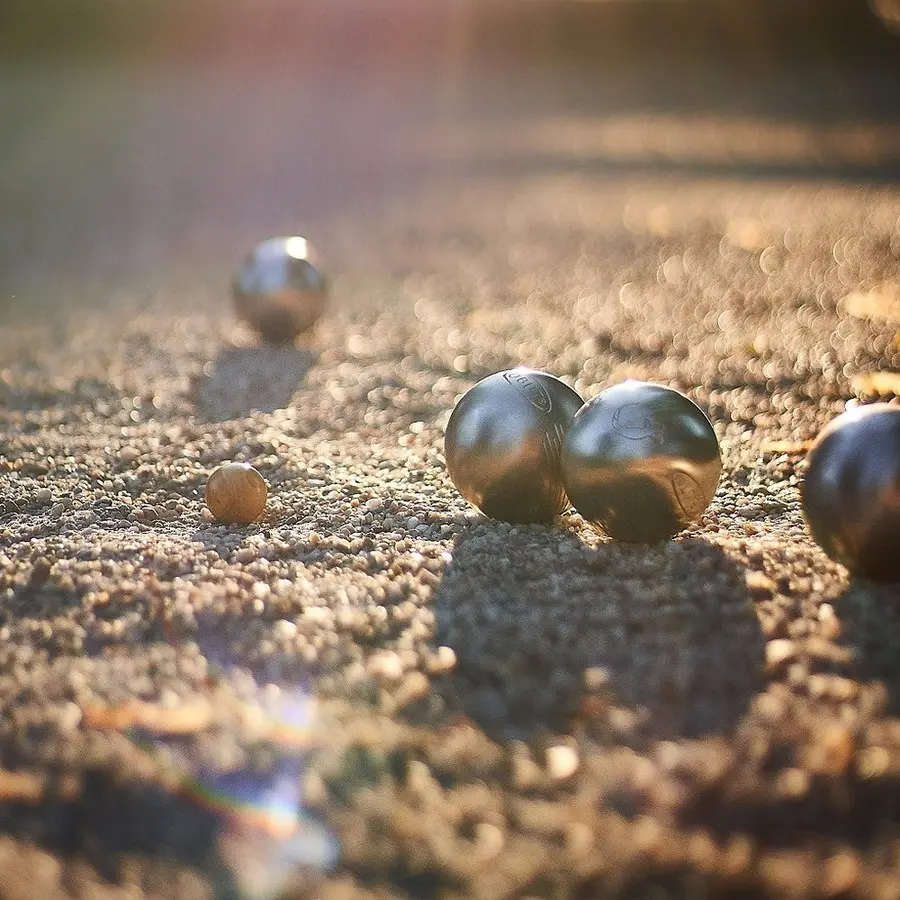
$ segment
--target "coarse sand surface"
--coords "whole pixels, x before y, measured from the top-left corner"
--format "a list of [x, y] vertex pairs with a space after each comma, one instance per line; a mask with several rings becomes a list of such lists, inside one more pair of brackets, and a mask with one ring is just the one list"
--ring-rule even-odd
[[[806, 448], [819, 429], [852, 402], [894, 398], [900, 386], [900, 127], [897, 68], [858, 60], [837, 71], [812, 53], [788, 73], [681, 56], [671, 65], [563, 63], [544, 46], [478, 63], [451, 29], [431, 57], [347, 53], [341, 64], [286, 54], [273, 19], [259, 35], [235, 27], [220, 51], [195, 58], [158, 38], [152, 53], [6, 60], [0, 86], [0, 582], [0, 899], [318, 897], [328, 900], [586, 900], [627, 897], [900, 898], [900, 589], [853, 580], [811, 541], [799, 508]], [[572, 510], [551, 525], [515, 526], [482, 518], [461, 500], [444, 471], [443, 430], [456, 399], [481, 376], [522, 363], [557, 374], [587, 398], [629, 376], [680, 388], [710, 414], [725, 466], [718, 494], [698, 524], [649, 548], [612, 543]], [[300, 232], [319, 247], [332, 288], [330, 306], [314, 332], [288, 347], [264, 347], [234, 317], [227, 291], [232, 270], [257, 239]], [[216, 525], [202, 501], [207, 475], [225, 461], [251, 461], [270, 486], [266, 517], [249, 527]]]

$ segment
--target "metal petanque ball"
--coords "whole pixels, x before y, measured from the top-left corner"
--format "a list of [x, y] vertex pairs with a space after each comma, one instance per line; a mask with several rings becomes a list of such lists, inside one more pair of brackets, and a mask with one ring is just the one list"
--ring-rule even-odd
[[249, 524], [257, 520], [265, 510], [268, 492], [267, 484], [261, 474], [248, 463], [229, 463], [216, 468], [209, 477], [205, 490], [205, 500], [216, 521], [227, 524]]
[[486, 516], [515, 523], [544, 522], [563, 512], [568, 505], [560, 474], [560, 449], [565, 432], [583, 401], [574, 390], [552, 375], [525, 368], [519, 368], [493, 374], [474, 385], [458, 402], [449, 419], [445, 435], [445, 457], [449, 475], [462, 496]]
[[304, 238], [295, 236], [274, 238], [263, 241], [247, 256], [234, 277], [232, 291], [238, 316], [245, 321], [268, 343], [290, 343], [298, 335], [310, 329], [323, 313], [327, 300], [327, 286], [325, 280], [313, 263], [314, 257], [311, 247]]
[[808, 456], [808, 467], [802, 491], [803, 511], [813, 537], [830, 557], [857, 575], [877, 581], [900, 581], [900, 408], [881, 403], [856, 408], [837, 417], [817, 437]]
[[630, 542], [654, 543], [676, 533], [700, 517], [714, 496], [722, 470], [718, 443], [709, 419], [695, 403], [676, 390], [647, 382], [627, 381], [607, 389], [583, 407], [576, 416], [564, 440], [561, 461], [564, 486], [574, 507], [587, 519], [599, 525], [614, 539]]

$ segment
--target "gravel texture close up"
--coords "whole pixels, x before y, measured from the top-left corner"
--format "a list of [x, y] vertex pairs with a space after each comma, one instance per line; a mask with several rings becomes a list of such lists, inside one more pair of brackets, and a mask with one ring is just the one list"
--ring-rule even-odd
[[[6, 121], [0, 145], [0, 815], [0, 899], [320, 897], [324, 900], [591, 900], [603, 897], [900, 898], [900, 589], [853, 579], [810, 540], [799, 501], [809, 440], [849, 404], [900, 396], [900, 122], [888, 101], [900, 86], [896, 65], [828, 68], [813, 54], [785, 73], [677, 57], [678, 89], [662, 65], [566, 65], [532, 45], [524, 59], [474, 63], [450, 28], [433, 59], [348, 56], [339, 67], [286, 54], [273, 25], [248, 35], [246, 19], [216, 51], [196, 58], [160, 40], [138, 58], [6, 60], [0, 98]], [[444, 470], [443, 431], [455, 402], [477, 379], [520, 363], [556, 374], [587, 398], [628, 377], [681, 389], [709, 414], [722, 448], [723, 481], [703, 519], [671, 540], [643, 547], [612, 542], [571, 510], [549, 525], [510, 525], [480, 517], [461, 499]], [[291, 346], [265, 346], [236, 321], [227, 289], [236, 264], [259, 239], [298, 232], [316, 242], [332, 294], [316, 330]], [[209, 473], [231, 461], [252, 463], [269, 485], [265, 517], [250, 526], [217, 524], [202, 500]]]

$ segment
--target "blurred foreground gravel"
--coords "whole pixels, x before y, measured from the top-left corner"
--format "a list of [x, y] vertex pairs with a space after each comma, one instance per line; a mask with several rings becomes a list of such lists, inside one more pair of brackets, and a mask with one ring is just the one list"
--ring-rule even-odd
[[[285, 53], [270, 28], [191, 62], [171, 47], [105, 60], [8, 60], [1, 84], [0, 293], [0, 899], [33, 898], [459, 898], [760, 897], [900, 899], [900, 590], [853, 581], [809, 540], [798, 506], [807, 441], [850, 401], [892, 397], [900, 386], [900, 119], [887, 112], [900, 80], [881, 64], [836, 71], [815, 58], [786, 73], [677, 58], [663, 66], [567, 66], [541, 52], [476, 67], [450, 29], [432, 59], [346, 55], [340, 66]], [[721, 441], [726, 470], [715, 502], [695, 529], [649, 549], [613, 544], [570, 512], [552, 526], [509, 526], [474, 515], [449, 484], [442, 460], [442, 430], [455, 401], [477, 378], [520, 362], [558, 374], [588, 398], [628, 376], [681, 388], [709, 412]], [[233, 266], [258, 238], [299, 231], [318, 244], [333, 282], [333, 304], [313, 336], [291, 348], [261, 347], [234, 322], [226, 290]], [[207, 474], [227, 460], [253, 461], [271, 487], [267, 518], [248, 528], [216, 526], [201, 501]], [[245, 816], [223, 820], [190, 784], [286, 798], [289, 828]]]

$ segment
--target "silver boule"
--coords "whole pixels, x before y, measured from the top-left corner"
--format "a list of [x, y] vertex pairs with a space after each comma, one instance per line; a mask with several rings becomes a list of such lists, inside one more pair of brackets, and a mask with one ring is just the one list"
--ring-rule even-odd
[[803, 511], [812, 536], [831, 558], [847, 567], [851, 572], [872, 580], [886, 582], [900, 581], [900, 408], [884, 403], [875, 403], [845, 412], [828, 424], [817, 437], [807, 458], [808, 466], [802, 489]]
[[564, 441], [561, 461], [564, 485], [572, 504], [585, 518], [601, 526], [612, 538], [623, 541], [652, 543], [673, 535], [700, 517], [714, 496], [722, 470], [718, 442], [709, 419], [695, 403], [675, 389], [639, 381], [627, 381], [604, 391], [578, 411]]
[[477, 383], [459, 400], [450, 417], [445, 434], [445, 454], [448, 473], [462, 496], [484, 514], [493, 518], [520, 523], [548, 521], [569, 507], [560, 475], [560, 450], [565, 433], [583, 400], [576, 392], [554, 376], [527, 368], [518, 368], [493, 374]]
[[328, 294], [326, 281], [314, 264], [314, 253], [306, 239], [297, 236], [272, 238], [259, 243], [239, 267], [232, 284], [232, 293], [238, 316], [249, 324], [268, 343], [289, 343], [298, 335], [310, 329], [321, 316], [326, 306]]

